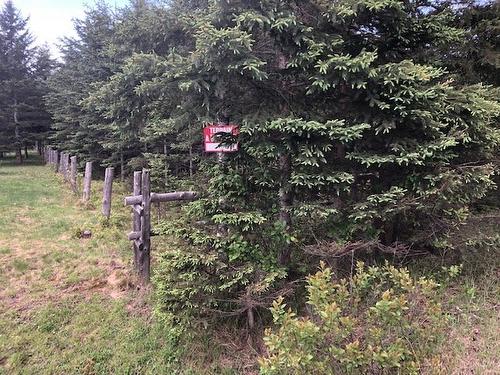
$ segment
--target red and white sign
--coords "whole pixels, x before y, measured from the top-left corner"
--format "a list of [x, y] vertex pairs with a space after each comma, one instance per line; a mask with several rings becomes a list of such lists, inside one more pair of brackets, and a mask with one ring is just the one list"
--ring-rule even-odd
[[237, 125], [229, 124], [228, 125], [222, 124], [208, 124], [203, 130], [205, 152], [233, 152], [238, 151], [238, 143], [233, 144], [229, 145], [221, 144], [221, 142], [217, 141], [215, 136], [221, 133], [229, 133], [235, 136], [239, 134], [239, 130]]

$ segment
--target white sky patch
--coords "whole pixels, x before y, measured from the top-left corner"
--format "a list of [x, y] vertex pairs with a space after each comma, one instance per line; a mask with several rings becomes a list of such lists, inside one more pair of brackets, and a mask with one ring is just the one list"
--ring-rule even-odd
[[[23, 17], [30, 16], [28, 26], [31, 32], [36, 39], [35, 44], [38, 45], [48, 44], [54, 57], [60, 57], [60, 53], [57, 46], [60, 42], [60, 37], [72, 37], [76, 36], [73, 26], [73, 18], [83, 18], [86, 4], [94, 5], [94, 1], [71, 0], [13, 0], [14, 6], [21, 11]], [[108, 0], [107, 2], [113, 6], [118, 6], [126, 4], [128, 0]], [[0, 0], [2, 8], [6, 0]]]

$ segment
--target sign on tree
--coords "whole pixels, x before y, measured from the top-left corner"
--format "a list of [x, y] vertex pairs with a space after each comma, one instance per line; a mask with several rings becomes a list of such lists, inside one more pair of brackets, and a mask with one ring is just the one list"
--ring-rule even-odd
[[238, 151], [238, 143], [233, 143], [231, 144], [223, 142], [218, 138], [226, 133], [234, 136], [238, 135], [239, 131], [237, 125], [229, 124], [209, 124], [203, 129], [205, 152], [234, 152]]

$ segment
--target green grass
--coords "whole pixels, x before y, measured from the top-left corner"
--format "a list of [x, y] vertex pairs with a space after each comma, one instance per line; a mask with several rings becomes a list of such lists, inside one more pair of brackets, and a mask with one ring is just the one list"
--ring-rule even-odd
[[[449, 324], [445, 339], [445, 343], [439, 353], [430, 361], [428, 370], [425, 374], [455, 375], [468, 374], [500, 374], [500, 341], [498, 337], [500, 330], [500, 318], [498, 300], [500, 293], [500, 278], [498, 277], [500, 268], [500, 249], [491, 242], [490, 246], [472, 248], [464, 246], [458, 246], [456, 251], [461, 253], [448, 254], [442, 257], [431, 257], [423, 258], [412, 263], [411, 268], [415, 275], [422, 274], [437, 278], [442, 266], [449, 266], [453, 264], [459, 264], [462, 268], [460, 274], [452, 280], [442, 280], [442, 305], [449, 318]], [[500, 216], [500, 212], [496, 209], [488, 220], [475, 220], [460, 228], [460, 232], [455, 239], [459, 244], [461, 239], [478, 239], [480, 234], [485, 236], [494, 237], [498, 232], [498, 224], [495, 219]]]
[[[4, 320], [0, 322], [0, 332], [9, 332], [9, 338], [0, 335], [0, 344], [7, 346], [11, 354], [5, 361], [4, 366], [10, 371], [22, 374], [46, 373], [55, 374], [81, 374], [85, 373], [98, 374], [170, 374], [176, 372], [177, 361], [176, 342], [168, 329], [153, 322], [147, 322], [141, 317], [128, 315], [124, 301], [110, 301], [97, 297], [84, 301], [77, 297], [64, 299], [55, 304], [49, 304], [34, 312], [29, 320], [13, 327], [5, 326]], [[12, 320], [19, 319], [14, 315], [10, 315]]]
[[[171, 328], [156, 322], [151, 316], [147, 293], [131, 288], [123, 288], [122, 285], [135, 285], [136, 281], [130, 270], [131, 259], [130, 247], [125, 234], [129, 226], [130, 216], [128, 210], [122, 206], [122, 198], [127, 189], [115, 183], [112, 216], [109, 223], [104, 223], [99, 214], [99, 192], [103, 185], [93, 181], [93, 209], [84, 208], [58, 175], [39, 163], [38, 159], [31, 159], [23, 166], [16, 165], [13, 160], [0, 160], [0, 208], [3, 213], [0, 217], [0, 300], [0, 374], [169, 374], [180, 373], [178, 360], [180, 347]], [[78, 239], [77, 232], [89, 228], [93, 235], [91, 239]], [[111, 274], [125, 281], [113, 285], [107, 281]]]
[[12, 265], [15, 270], [19, 272], [23, 273], [29, 269], [29, 263], [21, 259], [15, 259], [12, 261]]

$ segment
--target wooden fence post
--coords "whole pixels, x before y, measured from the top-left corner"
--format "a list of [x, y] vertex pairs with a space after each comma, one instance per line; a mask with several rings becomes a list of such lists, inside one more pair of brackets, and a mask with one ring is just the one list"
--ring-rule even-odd
[[59, 160], [57, 166], [56, 172], [59, 173], [61, 172], [61, 166], [62, 156], [62, 152], [59, 152]]
[[125, 197], [124, 202], [126, 206], [132, 206], [133, 230], [128, 235], [128, 239], [134, 242], [134, 264], [141, 280], [145, 284], [149, 282], [150, 278], [151, 226], [151, 202], [158, 202], [185, 201], [191, 201], [197, 199], [197, 193], [193, 191], [185, 191], [165, 193], [152, 193], [150, 182], [150, 171], [144, 168], [142, 172], [134, 172], [134, 195]]
[[57, 174], [59, 168], [60, 160], [59, 152], [56, 150], [54, 150], [53, 153], [53, 162], [54, 170]]
[[64, 173], [64, 166], [65, 154], [66, 153], [62, 152], [60, 154], [60, 159], [58, 171], [63, 175]]
[[69, 182], [70, 178], [70, 156], [67, 152], [65, 155], [65, 159], [64, 166], [65, 167], [64, 172], [64, 177], [66, 182]]
[[150, 233], [151, 227], [150, 216], [151, 198], [150, 175], [150, 171], [147, 169], [143, 169], [142, 174], [142, 205], [141, 228], [141, 238], [142, 242], [139, 254], [139, 274], [142, 280], [146, 283], [150, 281]]
[[[135, 171], [133, 177], [134, 175], [133, 184], [133, 196], [141, 195], [142, 173], [141, 171]], [[133, 221], [132, 228], [133, 232], [140, 232], [141, 228], [141, 214], [134, 209], [132, 211]], [[139, 240], [133, 240], [134, 263], [134, 267], [138, 272], [139, 268], [139, 255], [141, 244]]]
[[105, 177], [103, 193], [102, 210], [102, 214], [109, 220], [111, 209], [112, 187], [113, 180], [114, 174], [114, 167], [108, 167], [105, 171]]
[[82, 199], [84, 203], [86, 203], [90, 200], [91, 188], [92, 167], [92, 162], [86, 162], [84, 179], [83, 190], [83, 194]]
[[77, 180], [77, 156], [73, 156], [69, 159], [71, 160], [70, 173], [70, 182], [72, 189], [76, 195], [77, 191], [78, 193]]

